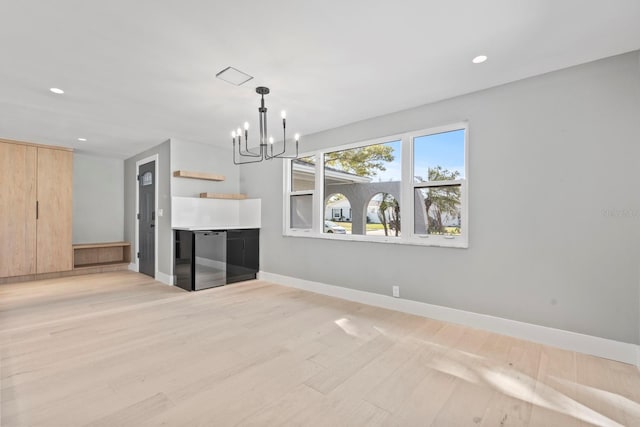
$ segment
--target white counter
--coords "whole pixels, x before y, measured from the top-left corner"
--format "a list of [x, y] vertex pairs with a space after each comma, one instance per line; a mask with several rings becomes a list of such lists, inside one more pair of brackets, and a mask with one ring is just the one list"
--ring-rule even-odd
[[182, 227], [173, 227], [174, 230], [191, 231], [218, 231], [223, 230], [244, 229], [254, 229], [260, 227], [248, 226], [214, 226], [210, 227], [196, 226], [184, 226]]

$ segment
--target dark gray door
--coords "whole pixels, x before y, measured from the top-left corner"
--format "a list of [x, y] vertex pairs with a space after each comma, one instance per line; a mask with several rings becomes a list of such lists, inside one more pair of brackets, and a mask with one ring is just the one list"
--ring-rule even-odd
[[155, 277], [155, 187], [156, 183], [155, 170], [155, 160], [140, 166], [138, 172], [139, 200], [139, 272], [150, 276]]

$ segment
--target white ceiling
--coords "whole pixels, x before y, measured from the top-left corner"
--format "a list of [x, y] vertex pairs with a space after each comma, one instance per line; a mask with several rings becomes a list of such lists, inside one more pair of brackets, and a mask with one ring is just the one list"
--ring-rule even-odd
[[[105, 1], [67, 0], [0, 0], [0, 137], [74, 147], [79, 150], [126, 158], [170, 137], [230, 147], [230, 130], [248, 118], [255, 130], [259, 98], [253, 90], [259, 85], [268, 85], [273, 92], [265, 99], [271, 114], [270, 129], [277, 129], [280, 109], [288, 110], [288, 129], [303, 135], [628, 51], [640, 49], [640, 0], [587, 1], [583, 0], [417, 0], [413, 1], [339, 0], [310, 1], [114, 0]], [[215, 78], [217, 72], [230, 65], [256, 77], [238, 88]], [[470, 60], [479, 53], [490, 56], [486, 64], [474, 65]], [[49, 93], [50, 86], [66, 90], [62, 96]]]

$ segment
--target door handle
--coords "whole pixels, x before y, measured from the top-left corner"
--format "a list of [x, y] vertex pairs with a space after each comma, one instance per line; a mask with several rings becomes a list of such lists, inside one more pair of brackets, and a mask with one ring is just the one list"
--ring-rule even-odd
[[155, 224], [150, 224], [150, 228], [154, 228], [155, 226]]

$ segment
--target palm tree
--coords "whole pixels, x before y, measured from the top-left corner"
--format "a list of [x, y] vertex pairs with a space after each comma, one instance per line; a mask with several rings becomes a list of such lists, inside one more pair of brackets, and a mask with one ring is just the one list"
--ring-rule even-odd
[[[427, 224], [427, 233], [432, 234], [442, 234], [446, 232], [443, 220], [443, 215], [447, 215], [451, 217], [459, 217], [458, 209], [460, 204], [460, 200], [461, 194], [459, 185], [450, 186], [432, 187], [423, 189], [423, 193]], [[435, 181], [456, 180], [461, 174], [457, 171], [450, 171], [439, 166], [428, 168], [428, 181], [432, 182]], [[416, 177], [420, 183], [425, 181], [420, 177]]]
[[383, 226], [385, 236], [389, 236], [388, 229], [390, 228], [394, 230], [396, 238], [399, 234], [400, 230], [400, 209], [398, 201], [390, 193], [382, 193], [382, 199], [378, 207], [378, 216]]

